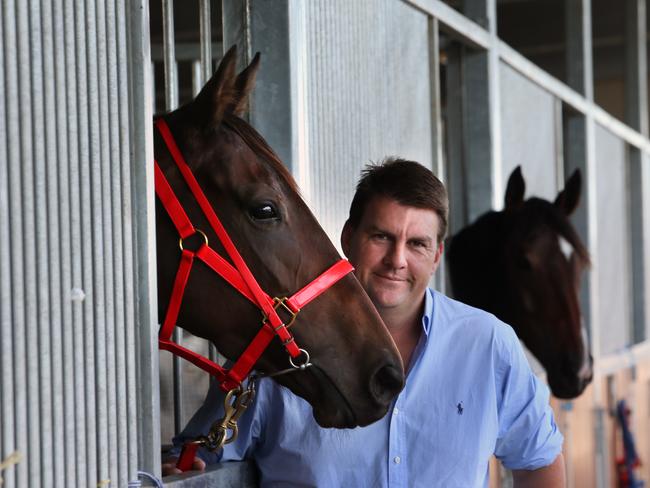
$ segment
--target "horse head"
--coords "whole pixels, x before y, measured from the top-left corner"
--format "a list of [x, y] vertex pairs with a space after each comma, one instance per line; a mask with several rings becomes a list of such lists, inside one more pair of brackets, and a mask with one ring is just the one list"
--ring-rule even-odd
[[[213, 77], [192, 102], [162, 116], [192, 172], [246, 264], [263, 290], [272, 297], [286, 297], [299, 290], [340, 259], [338, 253], [298, 193], [294, 180], [264, 139], [242, 118], [259, 64], [259, 55], [237, 76], [235, 69], [236, 52], [233, 47], [225, 56]], [[382, 417], [403, 385], [404, 377], [400, 356], [380, 317], [355, 277], [350, 273], [301, 310], [291, 328], [296, 343], [309, 352], [313, 366], [275, 379], [312, 404], [315, 418], [321, 426], [350, 427], [368, 424]], [[193, 334], [212, 341], [225, 357], [235, 361], [263, 325], [261, 311], [201, 262], [192, 268], [177, 323]], [[180, 259], [178, 232], [157, 202], [157, 231], [159, 316], [164, 317]], [[224, 248], [196, 203], [158, 134], [155, 138], [155, 158], [193, 224], [202, 230], [214, 251], [225, 257]], [[260, 357], [255, 369], [270, 373], [288, 368], [288, 356], [277, 337]]]
[[489, 212], [452, 238], [449, 248], [448, 258], [453, 295], [460, 300], [491, 312], [513, 327], [518, 336], [546, 370], [549, 385], [554, 395], [560, 398], [574, 398], [581, 394], [592, 378], [592, 360], [579, 306], [579, 289], [582, 272], [589, 264], [588, 252], [568, 219], [578, 205], [581, 189], [581, 176], [579, 170], [575, 171], [553, 203], [539, 198], [524, 199], [525, 182], [518, 166], [509, 177], [505, 198], [505, 209], [500, 212]]

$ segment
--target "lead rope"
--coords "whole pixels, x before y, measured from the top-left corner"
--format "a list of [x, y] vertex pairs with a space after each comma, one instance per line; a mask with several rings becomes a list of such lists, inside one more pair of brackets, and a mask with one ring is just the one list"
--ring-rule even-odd
[[[5, 470], [17, 464], [22, 461], [22, 453], [19, 451], [14, 451], [5, 459], [0, 463], [0, 473]], [[0, 485], [2, 485], [4, 481], [0, 475]]]
[[312, 366], [309, 355], [306, 351], [301, 349], [305, 359], [303, 363], [299, 364], [293, 363], [293, 358], [289, 359], [292, 367], [272, 373], [260, 373], [248, 376], [247, 387], [242, 390], [241, 386], [228, 392], [224, 400], [224, 417], [214, 422], [207, 435], [201, 436], [192, 441], [185, 443], [182, 450], [176, 466], [183, 472], [191, 469], [199, 447], [203, 447], [213, 452], [234, 441], [238, 435], [237, 421], [252, 402], [254, 398], [257, 382], [264, 377], [270, 378], [298, 371], [303, 371]]

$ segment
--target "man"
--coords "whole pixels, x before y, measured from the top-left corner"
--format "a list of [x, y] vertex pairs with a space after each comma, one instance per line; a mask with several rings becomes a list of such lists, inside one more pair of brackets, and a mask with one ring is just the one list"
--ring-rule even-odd
[[[428, 288], [429, 282], [440, 263], [447, 224], [448, 202], [444, 186], [430, 171], [414, 162], [392, 158], [363, 172], [341, 238], [342, 249], [355, 268], [355, 274], [379, 311], [401, 354], [407, 375], [405, 387], [386, 416], [370, 426], [344, 431], [320, 428], [312, 418], [310, 405], [268, 379], [260, 382], [256, 400], [239, 421], [239, 438], [219, 453], [204, 456], [209, 462], [254, 458], [260, 470], [262, 486], [372, 487], [412, 487], [419, 486], [464, 487], [487, 487], [489, 459], [493, 453], [513, 472], [515, 486], [564, 487], [564, 466], [561, 452], [562, 436], [555, 425], [548, 401], [548, 389], [531, 372], [514, 332], [493, 316], [450, 299]], [[212, 391], [183, 434], [192, 437], [207, 431], [212, 422], [221, 415], [216, 391]], [[201, 469], [205, 464], [198, 459], [194, 465]], [[165, 465], [166, 472], [172, 472], [172, 465]]]

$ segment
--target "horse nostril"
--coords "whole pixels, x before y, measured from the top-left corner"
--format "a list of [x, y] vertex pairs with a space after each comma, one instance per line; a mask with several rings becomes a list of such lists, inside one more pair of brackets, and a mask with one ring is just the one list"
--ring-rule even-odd
[[388, 404], [402, 388], [404, 383], [404, 377], [402, 369], [391, 364], [380, 367], [371, 378], [370, 389], [372, 395], [377, 402], [381, 404]]

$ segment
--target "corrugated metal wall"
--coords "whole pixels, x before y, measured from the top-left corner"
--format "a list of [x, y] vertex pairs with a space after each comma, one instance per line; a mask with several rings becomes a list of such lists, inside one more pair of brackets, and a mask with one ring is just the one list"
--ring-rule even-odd
[[137, 221], [141, 221], [134, 194], [147, 195], [133, 184], [143, 178], [132, 157], [137, 154], [132, 111], [141, 105], [133, 100], [127, 10], [134, 7], [123, 0], [56, 0], [51, 2], [4, 0], [1, 7], [0, 38], [0, 185], [0, 358], [0, 462], [18, 450], [23, 460], [1, 472], [6, 488], [22, 487], [125, 486], [136, 477], [138, 459], [136, 323], [138, 315], [137, 256], [147, 254], [138, 249]]
[[337, 244], [361, 168], [371, 160], [378, 161], [388, 155], [396, 155], [415, 160], [431, 168], [433, 163], [433, 128], [430, 72], [429, 25], [427, 16], [407, 4], [390, 0], [366, 0], [351, 2], [344, 0], [318, 0], [305, 3], [306, 35], [306, 117], [308, 128], [309, 170], [308, 187], [303, 190], [321, 224]]

